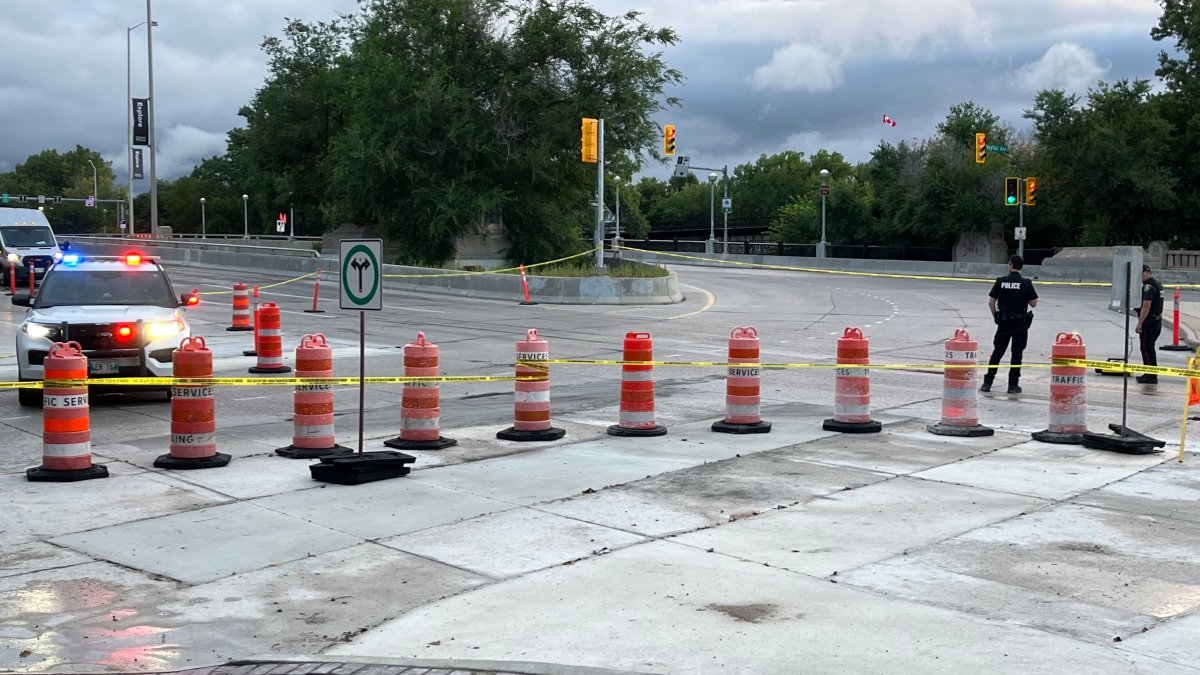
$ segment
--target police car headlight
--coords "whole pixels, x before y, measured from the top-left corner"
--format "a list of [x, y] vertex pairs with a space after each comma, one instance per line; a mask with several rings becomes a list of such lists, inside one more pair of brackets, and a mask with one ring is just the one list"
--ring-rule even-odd
[[59, 251], [55, 251], [53, 255], [54, 260], [58, 261], [63, 259], [63, 255], [64, 254]]
[[184, 330], [184, 325], [182, 320], [178, 319], [173, 319], [175, 320], [150, 323], [147, 328], [150, 335], [153, 339], [159, 339], [178, 334]]
[[21, 325], [21, 331], [35, 338], [45, 338], [49, 336], [51, 332], [56, 330], [57, 326], [32, 323], [25, 323]]
[[20, 256], [15, 253], [10, 253], [7, 257], [7, 261], [15, 263], [20, 261]]

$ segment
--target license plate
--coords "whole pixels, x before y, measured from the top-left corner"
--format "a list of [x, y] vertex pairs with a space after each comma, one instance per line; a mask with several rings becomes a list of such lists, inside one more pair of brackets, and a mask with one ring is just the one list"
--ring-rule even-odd
[[45, 267], [34, 267], [35, 273], [40, 273], [45, 271]]
[[89, 360], [89, 374], [94, 375], [114, 375], [119, 374], [119, 362], [116, 360]]

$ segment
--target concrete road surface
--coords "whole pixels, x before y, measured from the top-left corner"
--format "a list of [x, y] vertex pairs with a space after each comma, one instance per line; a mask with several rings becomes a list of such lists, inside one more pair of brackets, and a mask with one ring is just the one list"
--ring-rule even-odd
[[[981, 420], [997, 432], [988, 438], [934, 437], [924, 427], [940, 418], [943, 342], [959, 328], [967, 328], [987, 356], [992, 330], [984, 284], [687, 267], [677, 269], [688, 299], [678, 306], [558, 307], [388, 292], [385, 311], [367, 317], [367, 375], [402, 375], [402, 347], [421, 331], [439, 346], [444, 375], [510, 375], [516, 340], [532, 327], [549, 341], [552, 359], [618, 359], [626, 331], [649, 331], [658, 360], [724, 362], [731, 328], [756, 326], [765, 363], [830, 364], [845, 327], [860, 327], [870, 339], [873, 362], [925, 367], [872, 371], [872, 416], [885, 424], [879, 435], [842, 435], [821, 430], [832, 411], [834, 372], [827, 368], [767, 369], [763, 377], [764, 417], [775, 425], [770, 434], [730, 436], [708, 430], [724, 413], [724, 370], [713, 366], [656, 368], [657, 419], [670, 433], [659, 438], [615, 438], [604, 432], [618, 417], [619, 367], [557, 364], [552, 369], [554, 423], [568, 432], [561, 441], [519, 444], [494, 438], [512, 419], [512, 382], [442, 384], [442, 434], [460, 442], [447, 450], [420, 452], [411, 476], [351, 488], [315, 483], [305, 462], [273, 455], [292, 438], [290, 389], [283, 387], [228, 387], [217, 391], [218, 449], [235, 457], [226, 468], [186, 472], [152, 468], [168, 447], [170, 410], [160, 394], [92, 396], [94, 460], [109, 466], [111, 478], [70, 484], [29, 483], [22, 472], [40, 462], [40, 414], [0, 392], [0, 670], [77, 672], [188, 669], [258, 655], [533, 662], [657, 673], [944, 672], [1200, 673], [1200, 481], [1195, 454], [1177, 462], [1185, 382], [1165, 376], [1155, 388], [1090, 374], [1088, 423], [1094, 431], [1120, 421], [1123, 386], [1128, 385], [1128, 426], [1168, 442], [1163, 454], [1130, 456], [1031, 441], [1030, 434], [1047, 426], [1049, 370], [1026, 367], [1019, 398], [995, 392], [980, 399]], [[1106, 310], [1108, 289], [1042, 285], [1026, 362], [1046, 363], [1056, 333], [1078, 331], [1095, 359], [1123, 354], [1123, 318]], [[303, 333], [324, 332], [333, 346], [337, 375], [357, 375], [357, 315], [338, 310], [327, 282], [322, 314], [307, 314], [312, 288], [308, 280], [264, 290], [261, 299], [282, 306], [287, 358]], [[209, 295], [188, 317], [214, 350], [217, 376], [247, 376], [249, 334], [228, 332], [230, 295]], [[364, 422], [368, 451], [399, 434], [400, 386], [369, 386]], [[235, 280], [267, 286], [277, 277], [172, 269], [178, 290], [226, 291]], [[336, 389], [338, 442], [357, 445], [357, 388]], [[0, 330], [14, 331], [22, 311], [3, 306]], [[1159, 363], [1182, 366], [1187, 354], [1163, 352]], [[16, 379], [14, 360], [0, 359], [5, 379]]]

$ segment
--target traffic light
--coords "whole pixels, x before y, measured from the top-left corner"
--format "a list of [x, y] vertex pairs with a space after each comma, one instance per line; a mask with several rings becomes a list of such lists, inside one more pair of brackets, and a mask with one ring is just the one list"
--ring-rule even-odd
[[599, 125], [598, 120], [594, 118], [582, 118], [582, 161], [588, 163], [598, 163], [598, 147]]
[[10, 197], [8, 193], [3, 193], [0, 197], [0, 203], [7, 205], [10, 201]]
[[674, 156], [676, 151], [675, 125], [664, 125], [663, 151], [666, 156]]
[[975, 147], [975, 162], [981, 164], [985, 163], [987, 156], [987, 137], [985, 133], [976, 133], [975, 136], [976, 140]]
[[1025, 180], [1025, 206], [1034, 206], [1036, 203], [1037, 189], [1038, 183], [1036, 178], [1032, 177], [1027, 177]]
[[1019, 177], [1006, 177], [1005, 182], [1005, 206], [1018, 206], [1020, 201]]

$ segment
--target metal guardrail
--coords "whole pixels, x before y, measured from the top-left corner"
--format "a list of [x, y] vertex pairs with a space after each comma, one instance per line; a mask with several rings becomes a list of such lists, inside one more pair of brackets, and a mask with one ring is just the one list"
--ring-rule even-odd
[[[179, 239], [196, 240], [231, 240], [252, 241], [256, 240], [279, 241], [297, 241], [318, 242], [323, 241], [323, 237], [315, 236], [300, 236], [290, 237], [286, 235], [254, 235], [246, 238], [242, 235], [222, 234], [210, 234], [202, 236], [198, 234], [173, 233], [170, 237], [157, 238], [161, 241], [167, 241]], [[60, 238], [81, 238], [121, 240], [134, 239], [155, 239], [147, 234], [139, 233], [133, 236], [127, 235], [83, 234], [61, 234]]]

